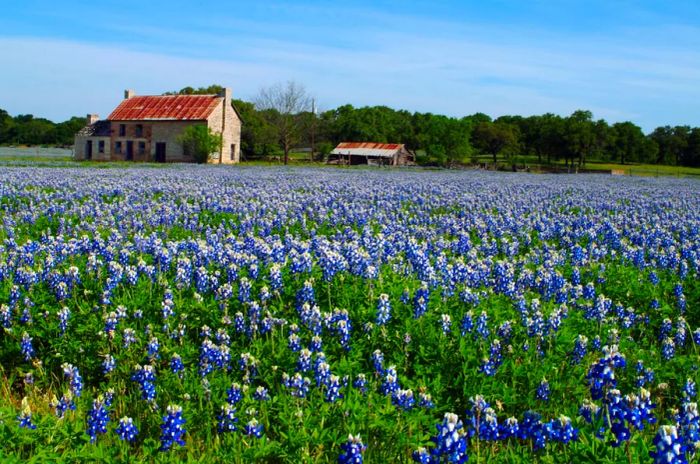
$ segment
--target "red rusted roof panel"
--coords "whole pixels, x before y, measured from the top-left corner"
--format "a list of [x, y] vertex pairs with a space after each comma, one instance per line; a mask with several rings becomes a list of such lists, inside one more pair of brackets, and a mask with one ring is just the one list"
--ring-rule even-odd
[[136, 120], [206, 120], [220, 102], [222, 98], [214, 95], [169, 95], [165, 96], [137, 96], [123, 100], [115, 110], [108, 116], [107, 120], [123, 121]]
[[367, 142], [344, 142], [339, 144], [336, 148], [339, 149], [353, 149], [360, 148], [378, 150], [396, 150], [401, 148], [402, 144], [375, 143]]

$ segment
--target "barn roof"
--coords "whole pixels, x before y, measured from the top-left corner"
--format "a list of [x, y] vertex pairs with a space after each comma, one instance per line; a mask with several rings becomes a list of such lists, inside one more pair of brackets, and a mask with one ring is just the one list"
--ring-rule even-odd
[[136, 96], [123, 100], [115, 110], [108, 116], [107, 120], [120, 121], [143, 120], [206, 120], [223, 98], [217, 95], [164, 95], [162, 96]]
[[392, 157], [405, 146], [402, 144], [396, 144], [374, 143], [364, 142], [360, 143], [354, 142], [342, 142], [330, 153], [336, 155], [351, 155], [375, 157]]

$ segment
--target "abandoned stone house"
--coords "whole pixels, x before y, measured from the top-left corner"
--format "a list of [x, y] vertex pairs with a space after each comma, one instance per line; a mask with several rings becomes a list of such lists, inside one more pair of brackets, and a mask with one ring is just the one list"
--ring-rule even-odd
[[193, 157], [186, 153], [178, 139], [186, 127], [194, 125], [205, 124], [215, 133], [222, 134], [222, 143], [218, 153], [213, 153], [209, 160], [210, 163], [238, 163], [240, 158], [241, 119], [231, 102], [231, 89], [225, 89], [220, 95], [183, 95], [137, 96], [130, 90], [125, 91], [125, 98], [105, 120], [99, 120], [99, 116], [91, 114], [87, 116], [87, 125], [76, 134], [74, 151], [76, 159], [83, 160], [116, 161], [193, 162]]
[[388, 165], [395, 166], [415, 164], [415, 156], [413, 152], [406, 148], [404, 144], [368, 143], [343, 142], [330, 152], [328, 160], [328, 164], [334, 164], [357, 165], [363, 164], [372, 165]]

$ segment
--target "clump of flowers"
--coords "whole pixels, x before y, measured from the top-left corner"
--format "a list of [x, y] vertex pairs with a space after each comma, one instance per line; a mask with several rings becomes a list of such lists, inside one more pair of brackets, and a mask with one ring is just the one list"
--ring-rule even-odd
[[363, 460], [362, 453], [365, 451], [366, 447], [362, 442], [360, 435], [354, 436], [350, 434], [347, 441], [340, 446], [343, 451], [338, 458], [338, 464], [362, 464]]
[[186, 432], [183, 426], [186, 422], [182, 415], [182, 408], [177, 405], [169, 405], [166, 410], [166, 414], [163, 418], [161, 426], [161, 444], [160, 451], [167, 451], [171, 449], [173, 445], [185, 446], [184, 436]]

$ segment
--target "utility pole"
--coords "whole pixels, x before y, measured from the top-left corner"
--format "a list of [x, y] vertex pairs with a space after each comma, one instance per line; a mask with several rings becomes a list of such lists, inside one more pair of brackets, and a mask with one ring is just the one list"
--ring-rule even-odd
[[316, 112], [315, 99], [312, 98], [312, 115], [311, 132], [310, 137], [311, 147], [310, 156], [310, 160], [313, 164], [314, 159], [315, 147], [315, 136], [316, 116]]

